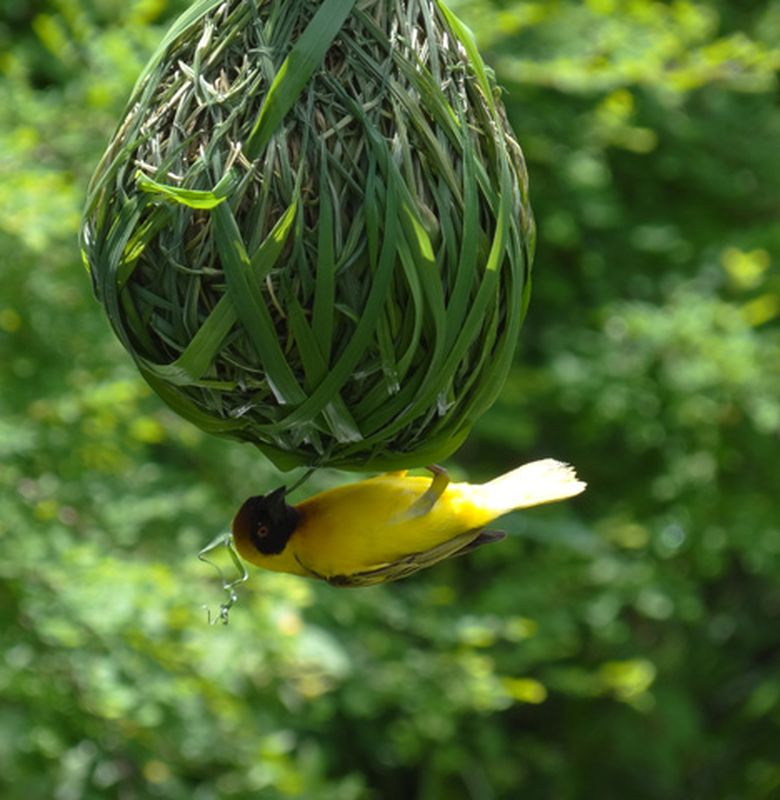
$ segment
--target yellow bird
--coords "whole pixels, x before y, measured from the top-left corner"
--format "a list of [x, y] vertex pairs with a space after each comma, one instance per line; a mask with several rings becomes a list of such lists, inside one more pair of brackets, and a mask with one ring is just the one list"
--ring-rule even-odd
[[505, 538], [502, 532], [485, 530], [487, 523], [511, 511], [569, 498], [582, 492], [587, 485], [577, 479], [574, 468], [550, 458], [527, 464], [485, 484], [451, 483], [445, 469], [430, 466], [434, 479], [395, 472], [325, 491], [293, 507], [285, 501], [285, 486], [264, 496], [251, 497], [245, 501], [232, 522], [232, 533], [237, 550], [243, 559], [266, 569], [322, 579], [336, 586], [364, 586], [400, 579], [451, 556], [462, 554], [484, 544]]

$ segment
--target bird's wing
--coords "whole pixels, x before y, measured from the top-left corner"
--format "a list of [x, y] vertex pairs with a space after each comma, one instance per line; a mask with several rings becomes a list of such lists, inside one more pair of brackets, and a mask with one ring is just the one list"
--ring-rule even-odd
[[460, 556], [470, 552], [486, 544], [500, 541], [506, 538], [506, 533], [502, 531], [484, 529], [475, 538], [452, 555], [455, 556]]
[[378, 565], [355, 573], [326, 576], [318, 575], [308, 570], [313, 575], [327, 581], [331, 585], [344, 588], [368, 586], [402, 579], [447, 558], [469, 552], [479, 546], [505, 538], [502, 532], [485, 530], [477, 531], [471, 530], [422, 552], [412, 553], [389, 563]]

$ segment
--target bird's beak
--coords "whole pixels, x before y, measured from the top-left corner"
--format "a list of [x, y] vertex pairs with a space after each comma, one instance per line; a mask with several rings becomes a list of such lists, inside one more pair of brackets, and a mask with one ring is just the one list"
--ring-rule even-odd
[[267, 494], [264, 499], [269, 521], [274, 528], [285, 533], [289, 536], [297, 525], [300, 517], [299, 512], [292, 506], [286, 502], [286, 486], [283, 486]]
[[282, 486], [277, 489], [267, 494], [265, 497], [266, 502], [270, 504], [277, 505], [285, 502], [286, 492], [287, 491], [286, 486]]
[[277, 489], [265, 495], [264, 499], [266, 508], [268, 509], [269, 517], [274, 520], [281, 520], [285, 518], [287, 514], [288, 505], [286, 502], [286, 486], [282, 486]]

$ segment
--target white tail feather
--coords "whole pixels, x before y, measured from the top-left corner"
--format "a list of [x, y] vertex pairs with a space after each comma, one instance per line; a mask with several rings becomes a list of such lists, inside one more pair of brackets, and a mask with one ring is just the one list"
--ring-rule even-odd
[[572, 497], [584, 491], [586, 484], [578, 479], [574, 468], [567, 464], [553, 459], [543, 459], [519, 467], [479, 487], [483, 496], [482, 500], [485, 505], [495, 512], [497, 516], [519, 509], [557, 501]]

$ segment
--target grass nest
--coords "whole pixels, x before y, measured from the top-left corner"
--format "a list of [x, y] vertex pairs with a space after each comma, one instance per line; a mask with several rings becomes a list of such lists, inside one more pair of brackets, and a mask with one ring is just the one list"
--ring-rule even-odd
[[199, 0], [173, 25], [138, 81], [117, 130], [92, 179], [81, 235], [82, 253], [112, 327], [150, 385], [175, 411], [208, 432], [253, 443], [282, 469], [305, 465], [361, 469], [393, 469], [427, 464], [451, 454], [498, 395], [510, 366], [527, 302], [534, 235], [523, 155], [508, 125], [498, 91], [466, 28], [440, 0]]

